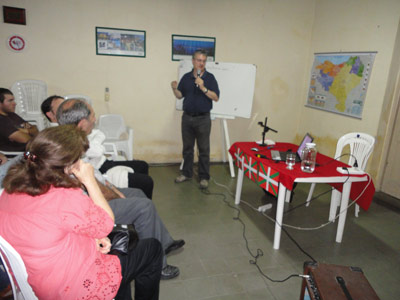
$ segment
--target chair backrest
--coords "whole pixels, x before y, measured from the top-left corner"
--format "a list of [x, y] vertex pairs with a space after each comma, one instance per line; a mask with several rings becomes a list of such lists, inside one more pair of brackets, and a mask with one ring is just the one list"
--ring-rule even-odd
[[44, 81], [36, 80], [21, 80], [16, 82], [12, 85], [11, 89], [17, 102], [16, 113], [24, 115], [27, 114], [41, 114], [41, 109], [40, 107], [42, 103], [47, 97], [47, 85]]
[[76, 94], [72, 94], [64, 96], [65, 101], [66, 100], [71, 99], [77, 99], [82, 100], [86, 102], [91, 105], [92, 105], [92, 101], [90, 97], [84, 95]]
[[375, 138], [368, 134], [364, 133], [355, 132], [346, 134], [339, 139], [337, 145], [336, 151], [335, 158], [338, 158], [342, 153], [343, 148], [347, 145], [351, 146], [350, 147], [350, 155], [348, 163], [351, 166], [353, 166], [356, 158], [358, 167], [361, 170], [365, 170], [366, 165], [369, 158], [373, 150], [375, 142]]
[[2, 259], [7, 272], [9, 276], [13, 291], [14, 299], [23, 300], [36, 300], [38, 299], [35, 295], [32, 289], [27, 280], [28, 276], [24, 263], [21, 257], [17, 252], [4, 238], [0, 236], [0, 255]]
[[105, 134], [107, 139], [120, 139], [121, 134], [126, 133], [127, 131], [124, 120], [122, 116], [117, 114], [106, 114], [104, 115], [100, 115], [99, 118], [98, 128]]

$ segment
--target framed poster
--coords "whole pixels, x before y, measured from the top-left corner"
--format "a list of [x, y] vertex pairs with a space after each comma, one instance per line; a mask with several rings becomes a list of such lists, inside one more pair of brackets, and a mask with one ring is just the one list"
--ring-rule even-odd
[[3, 6], [3, 15], [4, 23], [9, 23], [13, 24], [26, 25], [26, 18], [25, 9], [21, 8], [5, 6]]
[[125, 56], [134, 57], [146, 57], [146, 32], [140, 30], [120, 29], [116, 28], [96, 27], [96, 54], [99, 55]]
[[311, 75], [306, 106], [352, 117], [361, 119], [370, 76], [376, 52], [350, 52], [346, 53], [315, 53], [314, 60], [311, 71]]
[[204, 49], [207, 53], [207, 61], [215, 61], [215, 51], [216, 39], [213, 37], [189, 36], [183, 35], [172, 35], [172, 60], [177, 61], [187, 59], [191, 59], [194, 52], [199, 49]]

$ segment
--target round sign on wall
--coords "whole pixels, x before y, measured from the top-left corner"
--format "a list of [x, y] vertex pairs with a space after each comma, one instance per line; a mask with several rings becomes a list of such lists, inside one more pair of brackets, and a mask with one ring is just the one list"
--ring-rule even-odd
[[26, 43], [23, 37], [18, 35], [13, 35], [8, 38], [7, 44], [10, 50], [17, 52], [20, 52], [24, 50], [26, 46]]

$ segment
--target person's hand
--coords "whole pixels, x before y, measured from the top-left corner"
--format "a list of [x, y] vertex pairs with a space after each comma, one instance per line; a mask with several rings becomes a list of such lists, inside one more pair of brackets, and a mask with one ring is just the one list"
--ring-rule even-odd
[[88, 183], [95, 182], [94, 170], [92, 165], [79, 159], [76, 163], [69, 167], [65, 168], [65, 173], [68, 174], [73, 174], [79, 181], [85, 185]]
[[0, 165], [2, 165], [6, 163], [8, 159], [4, 154], [0, 153]]
[[178, 84], [177, 81], [172, 81], [171, 84], [172, 89], [177, 89]]
[[[107, 195], [106, 199], [109, 201], [109, 200], [121, 198], [124, 199], [126, 198], [124, 194], [116, 188], [113, 184], [106, 180], [105, 181], [105, 187], [108, 188]], [[104, 195], [104, 192], [103, 193]]]
[[103, 254], [106, 254], [110, 252], [111, 246], [111, 242], [108, 237], [106, 237], [99, 239], [95, 239], [96, 241], [96, 250]]
[[29, 129], [33, 127], [32, 126], [30, 123], [26, 122], [24, 123], [23, 124], [22, 122], [21, 127], [25, 129]]
[[195, 84], [201, 88], [203, 91], [204, 87], [204, 83], [203, 78], [202, 80], [200, 76], [198, 76], [195, 80]]
[[114, 187], [113, 186], [113, 191], [120, 197], [118, 198], [125, 199], [126, 198], [124, 194], [116, 188]]
[[30, 135], [29, 134], [29, 130], [25, 128], [21, 127], [22, 128], [18, 128], [18, 131], [22, 132], [22, 133]]

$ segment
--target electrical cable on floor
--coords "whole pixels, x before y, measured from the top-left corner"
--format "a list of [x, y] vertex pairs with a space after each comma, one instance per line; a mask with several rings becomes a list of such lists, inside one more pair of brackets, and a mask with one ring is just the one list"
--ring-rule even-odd
[[[302, 252], [314, 261], [311, 255], [304, 251], [301, 247], [290, 235], [284, 227], [284, 226], [290, 228], [298, 230], [317, 230], [322, 228], [334, 222], [340, 215], [357, 202], [359, 198], [363, 195], [365, 191], [372, 181], [369, 176], [369, 180], [367, 184], [355, 200], [351, 202], [348, 206], [339, 212], [332, 220], [322, 224], [319, 226], [311, 228], [298, 227], [286, 224], [280, 224], [273, 218], [267, 215], [263, 211], [262, 213], [264, 216], [273, 222], [278, 224], [282, 229], [288, 236], [296, 245], [299, 249]], [[215, 184], [219, 186], [224, 187], [233, 198], [234, 195], [227, 186], [220, 184], [213, 179], [212, 179]], [[241, 200], [241, 202], [247, 205], [253, 209], [258, 212], [258, 209], [254, 207], [246, 201]], [[332, 190], [330, 189], [322, 193], [311, 199], [310, 202]], [[348, 176], [343, 183], [347, 182], [350, 176], [348, 172]], [[302, 202], [301, 206], [305, 204]], [[291, 211], [293, 210], [288, 210]]]
[[[308, 203], [310, 203], [315, 200], [324, 195], [334, 190], [334, 188], [329, 188], [329, 189], [324, 192], [323, 192], [312, 198], [308, 201], [303, 202], [283, 212], [284, 215], [287, 214], [292, 211]], [[348, 174], [346, 179], [343, 183], [343, 184], [347, 182], [349, 180], [350, 176], [350, 174], [347, 168], [346, 169]]]
[[[322, 224], [316, 227], [307, 227], [309, 228], [303, 227], [299, 227], [287, 224], [284, 223], [280, 224], [273, 218], [269, 216], [264, 213], [262, 213], [265, 217], [274, 223], [277, 223], [281, 228], [286, 227], [298, 230], [308, 231], [321, 229], [322, 228], [334, 222], [341, 214], [347, 210], [358, 201], [360, 197], [364, 194], [365, 191], [372, 181], [371, 177], [369, 177], [369, 180], [367, 184], [364, 188], [362, 192], [358, 195], [356, 199], [354, 200], [346, 207], [338, 213], [335, 216], [332, 220]], [[245, 201], [241, 200], [241, 203], [243, 203], [254, 209], [256, 211], [258, 211], [258, 209], [252, 206], [252, 205]]]
[[[240, 219], [240, 209], [231, 205], [227, 200], [225, 194], [221, 193], [213, 193], [206, 189], [201, 189], [202, 193], [206, 195], [211, 195], [222, 196], [223, 202], [231, 208], [237, 211], [237, 216], [233, 218], [241, 223], [243, 228], [242, 235], [245, 241], [246, 246], [248, 253], [255, 259], [249, 261], [249, 263], [255, 265], [262, 276], [273, 282], [283, 282], [293, 277], [305, 277], [301, 274], [290, 274], [287, 278], [280, 280], [272, 279], [262, 271], [258, 264], [258, 258], [263, 256], [263, 251], [257, 247], [257, 253], [255, 256], [250, 249], [248, 243], [245, 233], [246, 227], [245, 223]], [[359, 198], [363, 195], [365, 191], [372, 181], [369, 176], [369, 181], [362, 191], [355, 200], [351, 202], [348, 206], [338, 213], [333, 220], [323, 224], [317, 227], [311, 228], [307, 228], [297, 227], [286, 224], [280, 224], [274, 219], [262, 212], [262, 214], [273, 222], [279, 225], [285, 233], [289, 238], [298, 248], [301, 252], [307, 256], [314, 262], [316, 262], [316, 260], [300, 246], [298, 242], [292, 237], [284, 227], [300, 230], [314, 230], [322, 228], [333, 222], [339, 217], [341, 213], [345, 211], [351, 206], [357, 202]], [[228, 192], [231, 197], [235, 198], [233, 193], [231, 192], [227, 186], [220, 184], [213, 178], [211, 178], [214, 183], [218, 186], [224, 187]], [[312, 198], [308, 203], [333, 190], [332, 188]], [[242, 200], [240, 201], [253, 209], [258, 212], [258, 210], [250, 204]], [[307, 201], [285, 212], [285, 214], [307, 203]], [[343, 183], [347, 182], [350, 176], [349, 170], [348, 172], [348, 176]], [[344, 155], [342, 155], [337, 158], [339, 158]], [[357, 161], [354, 163], [357, 164]]]
[[285, 278], [281, 280], [271, 278], [263, 272], [258, 264], [258, 258], [263, 256], [264, 255], [263, 251], [259, 248], [257, 248], [257, 254], [253, 254], [249, 247], [248, 240], [246, 236], [246, 226], [242, 219], [240, 217], [241, 210], [237, 207], [233, 206], [227, 201], [226, 196], [225, 194], [221, 193], [217, 193], [211, 192], [207, 189], [201, 189], [201, 192], [206, 195], [210, 196], [212, 195], [217, 196], [221, 196], [223, 201], [227, 206], [231, 208], [237, 212], [237, 216], [232, 219], [239, 221], [242, 225], [243, 230], [242, 233], [243, 238], [245, 241], [246, 248], [248, 252], [254, 260], [249, 260], [249, 263], [255, 265], [262, 276], [263, 276], [272, 282], [274, 282], [279, 283], [284, 282], [291, 278], [296, 277], [302, 277], [302, 274], [292, 274]]
[[[300, 246], [298, 242], [291, 236], [285, 228], [281, 225], [273, 218], [267, 215], [263, 212], [262, 211], [262, 215], [263, 215], [274, 223], [277, 223], [285, 233], [299, 249], [299, 250], [307, 256], [313, 261], [316, 262], [316, 260]], [[242, 202], [247, 205], [254, 210], [258, 212], [258, 209], [257, 209], [246, 201], [241, 200], [241, 202]]]

